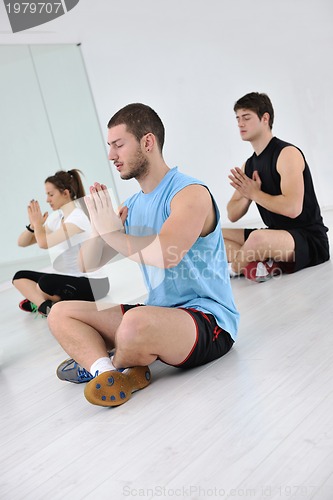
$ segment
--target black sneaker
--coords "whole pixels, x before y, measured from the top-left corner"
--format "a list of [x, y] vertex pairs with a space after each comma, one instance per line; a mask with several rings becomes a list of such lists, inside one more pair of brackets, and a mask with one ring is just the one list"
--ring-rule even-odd
[[36, 305], [27, 299], [23, 299], [19, 304], [19, 308], [24, 311], [27, 312], [34, 313], [38, 312], [38, 309]]
[[54, 303], [50, 300], [45, 300], [38, 308], [38, 313], [45, 317], [47, 317]]

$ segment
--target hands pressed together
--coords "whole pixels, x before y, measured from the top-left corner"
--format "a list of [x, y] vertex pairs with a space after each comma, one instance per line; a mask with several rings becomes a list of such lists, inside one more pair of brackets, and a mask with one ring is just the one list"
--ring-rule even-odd
[[261, 189], [261, 180], [259, 175], [257, 171], [254, 171], [253, 174], [252, 179], [247, 176], [240, 168], [236, 167], [233, 169], [231, 169], [231, 175], [228, 176], [231, 182], [230, 181], [231, 186], [235, 189], [245, 198], [250, 200], [254, 200], [256, 195]]
[[28, 205], [27, 209], [29, 218], [30, 226], [32, 229], [37, 227], [39, 226], [43, 226], [48, 216], [48, 211], [43, 214], [42, 214], [39, 203], [37, 200], [32, 199]]
[[114, 209], [108, 189], [105, 185], [95, 182], [93, 186], [90, 187], [90, 196], [85, 196], [85, 202], [89, 213], [92, 226], [101, 237], [106, 236], [115, 231], [123, 231], [123, 223], [127, 215], [127, 209], [125, 206], [118, 215]]

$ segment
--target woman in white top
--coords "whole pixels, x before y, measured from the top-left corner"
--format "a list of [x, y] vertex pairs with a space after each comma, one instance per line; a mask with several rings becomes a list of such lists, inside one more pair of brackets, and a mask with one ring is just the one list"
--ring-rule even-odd
[[[26, 226], [26, 230], [18, 237], [18, 245], [24, 247], [36, 244], [41, 248], [48, 249], [53, 263], [53, 267], [57, 274], [24, 270], [16, 272], [13, 278], [13, 284], [22, 294], [25, 298], [18, 306], [23, 310], [29, 312], [37, 311], [46, 317], [53, 303], [62, 300], [80, 300], [93, 301], [105, 297], [109, 290], [109, 280], [105, 277], [92, 277], [81, 271], [79, 266], [78, 257], [81, 243], [90, 236], [91, 227], [83, 199], [85, 193], [79, 170], [73, 169], [68, 171], [59, 171], [45, 180], [45, 188], [47, 200], [53, 212], [50, 216], [46, 213], [42, 214], [38, 201], [32, 199], [28, 206], [28, 215], [30, 223]], [[82, 209], [80, 204], [82, 199]]]

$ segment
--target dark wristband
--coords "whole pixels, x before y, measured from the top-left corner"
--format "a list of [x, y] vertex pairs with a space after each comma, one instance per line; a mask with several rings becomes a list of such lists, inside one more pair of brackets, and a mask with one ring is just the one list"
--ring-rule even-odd
[[30, 223], [29, 225], [26, 225], [26, 228], [29, 232], [34, 233], [34, 230], [30, 227]]

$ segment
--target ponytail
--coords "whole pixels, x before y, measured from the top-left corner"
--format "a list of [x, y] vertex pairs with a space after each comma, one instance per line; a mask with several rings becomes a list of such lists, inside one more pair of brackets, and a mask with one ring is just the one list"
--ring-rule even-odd
[[80, 170], [76, 169], [72, 169], [67, 171], [61, 170], [56, 172], [53, 176], [49, 176], [44, 182], [48, 182], [52, 184], [61, 192], [68, 190], [70, 194], [71, 200], [76, 200], [87, 215], [88, 213], [85, 203], [83, 199], [85, 195], [85, 190], [82, 182], [81, 175], [84, 175]]

